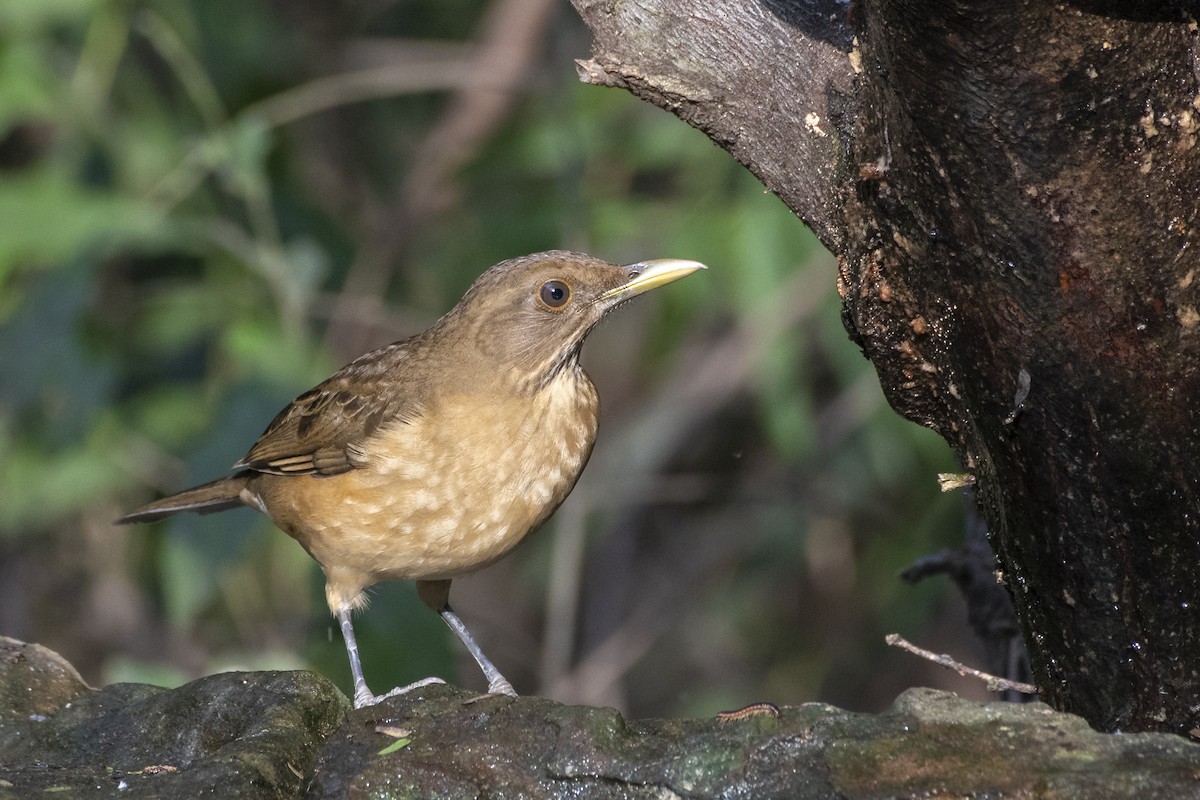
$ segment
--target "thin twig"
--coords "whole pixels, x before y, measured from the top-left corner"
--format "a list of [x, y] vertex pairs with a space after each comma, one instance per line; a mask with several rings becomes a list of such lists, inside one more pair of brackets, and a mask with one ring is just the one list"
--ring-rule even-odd
[[404, 182], [402, 200], [406, 217], [417, 220], [443, 210], [452, 200], [454, 178], [464, 165], [474, 158], [507, 117], [518, 96], [518, 89], [525, 84], [542, 53], [542, 44], [557, 4], [550, 0], [493, 0], [484, 11], [478, 35], [474, 62], [463, 66], [476, 80], [466, 82], [451, 99], [446, 111], [428, 133], [414, 154], [413, 167]]
[[1014, 681], [989, 674], [964, 665], [946, 654], [937, 654], [914, 645], [897, 634], [889, 634], [884, 638], [888, 645], [900, 648], [943, 667], [953, 670], [965, 677], [972, 677], [985, 681], [987, 689], [992, 692], [1015, 691], [1027, 694], [1036, 695], [1040, 693], [1036, 685]]
[[240, 117], [256, 115], [268, 128], [280, 127], [312, 115], [350, 104], [407, 94], [442, 91], [476, 86], [481, 83], [486, 87], [508, 88], [498, 81], [489, 79], [471, 68], [470, 64], [438, 64], [436, 70], [416, 67], [400, 70], [391, 65], [352, 71], [317, 78], [273, 95], [248, 106], [239, 113]]

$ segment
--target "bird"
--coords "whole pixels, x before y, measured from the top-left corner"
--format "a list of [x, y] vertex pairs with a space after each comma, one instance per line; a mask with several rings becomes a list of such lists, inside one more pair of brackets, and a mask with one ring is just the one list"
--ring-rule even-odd
[[364, 678], [351, 615], [365, 606], [369, 586], [388, 580], [415, 580], [419, 598], [446, 622], [480, 666], [491, 694], [517, 695], [449, 605], [451, 580], [493, 564], [540, 526], [568, 496], [588, 461], [597, 435], [599, 404], [596, 388], [578, 361], [584, 339], [606, 315], [633, 298], [706, 267], [685, 259], [656, 259], [620, 266], [575, 251], [553, 250], [503, 261], [482, 272], [455, 306], [423, 332], [364, 354], [285, 406], [227, 476], [148, 503], [115, 520], [119, 524], [151, 522], [185, 511], [205, 514], [245, 506], [266, 514], [281, 530], [299, 542], [325, 572], [327, 603], [341, 630], [352, 674], [356, 709], [442, 680], [433, 676], [375, 696]]

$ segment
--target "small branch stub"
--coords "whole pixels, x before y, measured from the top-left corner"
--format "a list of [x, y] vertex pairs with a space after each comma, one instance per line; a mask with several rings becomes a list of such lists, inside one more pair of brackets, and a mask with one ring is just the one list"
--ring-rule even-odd
[[884, 638], [887, 644], [907, 651], [941, 666], [952, 670], [965, 677], [973, 677], [984, 681], [988, 690], [993, 692], [1014, 691], [1026, 694], [1036, 695], [1040, 693], [1038, 687], [1031, 684], [1008, 680], [967, 666], [945, 654], [937, 654], [914, 645], [897, 634], [890, 634]]

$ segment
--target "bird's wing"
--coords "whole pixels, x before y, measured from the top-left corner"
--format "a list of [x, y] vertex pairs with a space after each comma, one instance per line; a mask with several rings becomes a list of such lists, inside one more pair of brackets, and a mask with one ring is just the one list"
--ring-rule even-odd
[[367, 457], [364, 443], [384, 424], [411, 420], [421, 413], [414, 385], [397, 381], [397, 368], [414, 359], [410, 339], [366, 354], [340, 370], [327, 380], [297, 398], [277, 415], [244, 458], [233, 466], [279, 475], [336, 475], [364, 465]]

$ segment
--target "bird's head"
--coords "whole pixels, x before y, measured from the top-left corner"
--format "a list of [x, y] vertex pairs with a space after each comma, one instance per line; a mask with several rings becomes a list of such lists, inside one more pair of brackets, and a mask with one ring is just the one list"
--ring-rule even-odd
[[577, 252], [550, 251], [501, 262], [480, 275], [457, 305], [435, 326], [442, 329], [447, 339], [459, 342], [459, 347], [472, 351], [489, 364], [508, 370], [522, 383], [543, 384], [564, 367], [575, 364], [582, 341], [606, 314], [630, 299], [706, 267], [698, 262], [678, 259], [660, 259], [619, 266]]

